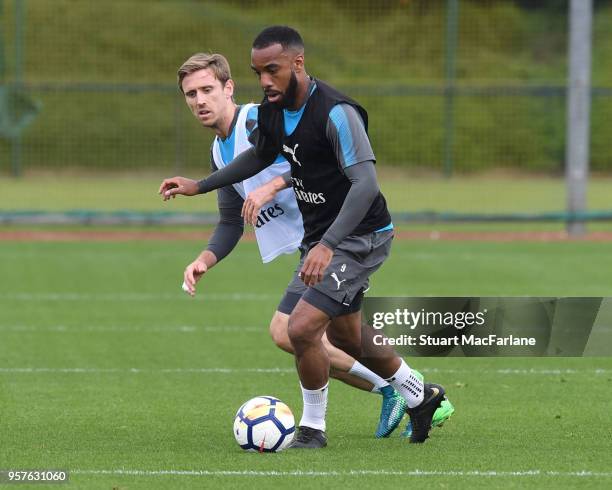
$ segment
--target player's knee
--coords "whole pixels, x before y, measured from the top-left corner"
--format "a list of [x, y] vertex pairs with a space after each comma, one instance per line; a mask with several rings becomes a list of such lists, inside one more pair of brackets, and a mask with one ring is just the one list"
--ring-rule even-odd
[[293, 353], [292, 346], [288, 334], [288, 320], [289, 316], [283, 313], [276, 312], [272, 319], [269, 329], [270, 334], [274, 342], [278, 347], [287, 352]]
[[300, 347], [305, 346], [312, 343], [318, 339], [315, 331], [309, 321], [302, 316], [294, 315], [293, 314], [289, 317], [288, 326], [288, 337], [294, 349], [300, 349]]
[[301, 344], [307, 340], [308, 336], [307, 330], [305, 322], [301, 319], [291, 315], [288, 322], [288, 336], [292, 345]]

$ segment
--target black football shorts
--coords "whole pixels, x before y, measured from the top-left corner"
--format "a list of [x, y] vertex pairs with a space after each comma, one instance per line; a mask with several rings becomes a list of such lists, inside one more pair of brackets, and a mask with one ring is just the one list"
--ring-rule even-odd
[[369, 277], [379, 268], [389, 255], [393, 236], [393, 229], [380, 232], [374, 232], [363, 235], [351, 235], [345, 238], [335, 249], [331, 262], [324, 275], [323, 280], [312, 287], [306, 287], [298, 274], [302, 267], [307, 254], [307, 249], [301, 249], [300, 261], [280, 303], [277, 310], [290, 315], [299, 299], [304, 299], [308, 303], [326, 313], [331, 318], [355, 312], [360, 310], [364, 292], [369, 288]]

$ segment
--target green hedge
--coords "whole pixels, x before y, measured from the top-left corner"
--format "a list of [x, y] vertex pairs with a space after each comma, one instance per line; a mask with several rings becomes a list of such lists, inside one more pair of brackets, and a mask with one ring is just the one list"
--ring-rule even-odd
[[[402, 87], [444, 87], [445, 1], [327, 2], [247, 1], [214, 2], [200, 1], [113, 1], [27, 0], [26, 10], [24, 81], [34, 85], [42, 83], [152, 84], [171, 88], [141, 92], [114, 92], [34, 91], [29, 94], [43, 105], [41, 114], [24, 133], [23, 162], [25, 169], [79, 167], [90, 169], [175, 169], [176, 165], [195, 167], [207, 163], [210, 134], [200, 128], [172, 88], [177, 67], [193, 52], [207, 50], [225, 53], [232, 65], [240, 102], [260, 99], [249, 66], [249, 44], [262, 27], [276, 22], [297, 26], [305, 40], [308, 72], [340, 87], [361, 87], [361, 93], [386, 95], [357, 95], [371, 115], [371, 136], [380, 163], [420, 168], [442, 169], [445, 141], [443, 95], [406, 95]], [[457, 83], [459, 87], [563, 85], [566, 71], [566, 12], [557, 8], [523, 9], [516, 2], [460, 1], [459, 47], [457, 51]], [[498, 167], [557, 172], [563, 167], [565, 139], [565, 97], [506, 95], [501, 89], [497, 95], [460, 95], [455, 98], [453, 162], [458, 171], [476, 171]], [[595, 23], [593, 77], [595, 85], [612, 88], [612, 8], [604, 5], [596, 11]], [[612, 170], [609, 140], [612, 117], [612, 97], [598, 97], [593, 102], [592, 167], [599, 170]], [[13, 2], [5, 2], [4, 21], [6, 63], [9, 82], [14, 68]], [[10, 162], [10, 143], [1, 141], [0, 159]]]

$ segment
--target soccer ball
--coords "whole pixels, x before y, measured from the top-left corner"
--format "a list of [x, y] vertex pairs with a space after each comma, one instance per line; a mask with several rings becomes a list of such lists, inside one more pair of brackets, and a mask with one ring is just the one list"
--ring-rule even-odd
[[244, 403], [237, 412], [234, 422], [233, 429], [235, 438], [242, 449], [250, 451], [269, 452], [278, 452], [286, 448], [293, 439], [295, 431], [295, 424], [294, 417], [289, 407], [277, 398], [270, 396], [258, 396]]

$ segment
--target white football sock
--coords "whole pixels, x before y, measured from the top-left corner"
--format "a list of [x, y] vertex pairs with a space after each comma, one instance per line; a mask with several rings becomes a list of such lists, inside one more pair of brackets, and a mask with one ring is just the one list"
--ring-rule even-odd
[[382, 387], [388, 386], [388, 383], [383, 378], [379, 376], [357, 361], [355, 361], [353, 365], [348, 372], [356, 376], [368, 381], [374, 385], [372, 392], [378, 393]]
[[419, 405], [424, 400], [424, 387], [423, 382], [418, 379], [412, 372], [410, 368], [402, 358], [400, 367], [396, 373], [392, 377], [387, 380], [405, 399], [409, 408], [413, 408]]
[[303, 414], [299, 424], [301, 426], [305, 426], [320, 430], [325, 431], [326, 427], [325, 417], [327, 405], [328, 386], [328, 382], [324, 387], [314, 390], [309, 390], [301, 386], [303, 401]]

